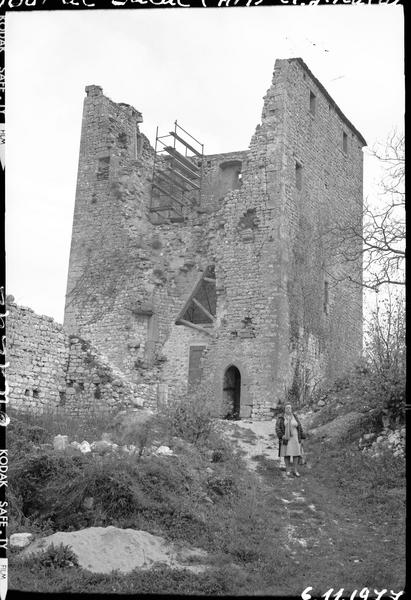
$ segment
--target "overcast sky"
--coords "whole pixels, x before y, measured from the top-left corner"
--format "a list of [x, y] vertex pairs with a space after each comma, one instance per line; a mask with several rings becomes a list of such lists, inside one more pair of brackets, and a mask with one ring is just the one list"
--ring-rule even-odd
[[[115, 101], [131, 104], [143, 113], [142, 131], [154, 142], [156, 126], [167, 133], [175, 119], [204, 143], [206, 154], [246, 149], [260, 119], [264, 94], [270, 85], [275, 59], [301, 56], [370, 145], [386, 138], [393, 129], [402, 130], [404, 109], [403, 26], [402, 6], [352, 6], [235, 8], [231, 9], [97, 10], [92, 12], [44, 11], [7, 14], [6, 37], [7, 113], [6, 178], [7, 292], [14, 295], [17, 302], [62, 322], [75, 194], [84, 87], [89, 84], [101, 85], [105, 94]], [[379, 176], [374, 162], [365, 156], [365, 195], [374, 193], [373, 183]]]

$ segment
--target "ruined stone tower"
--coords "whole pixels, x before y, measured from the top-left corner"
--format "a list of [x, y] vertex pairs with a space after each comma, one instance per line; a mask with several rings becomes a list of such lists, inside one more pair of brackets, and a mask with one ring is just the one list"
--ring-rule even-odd
[[[92, 342], [135, 386], [136, 391], [150, 406], [203, 386], [220, 416], [264, 418], [291, 389], [299, 396], [321, 379], [331, 380], [343, 373], [360, 355], [362, 344], [362, 290], [348, 281], [347, 272], [361, 278], [361, 261], [344, 266], [335, 251], [338, 242], [335, 225], [348, 218], [362, 218], [362, 148], [366, 143], [301, 59], [276, 60], [272, 83], [264, 99], [261, 124], [257, 126], [248, 150], [218, 155], [203, 155], [195, 141], [187, 142], [189, 157], [177, 152], [168, 159], [158, 155], [140, 129], [142, 114], [127, 104], [112, 102], [97, 85], [86, 87], [64, 325], [67, 331]], [[177, 174], [170, 171], [173, 158], [180, 167]]]

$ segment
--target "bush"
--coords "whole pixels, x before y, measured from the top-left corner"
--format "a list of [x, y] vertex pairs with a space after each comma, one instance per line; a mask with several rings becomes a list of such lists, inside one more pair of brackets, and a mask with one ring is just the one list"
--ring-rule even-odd
[[[47, 489], [53, 486], [55, 482], [61, 487], [65, 482], [75, 480], [82, 472], [81, 466], [84, 460], [83, 456], [75, 457], [50, 453], [40, 453], [42, 454], [24, 456], [11, 464], [9, 473], [11, 490], [20, 500], [21, 511], [24, 517], [41, 515], [47, 519], [51, 509], [50, 502], [54, 500], [48, 497]], [[64, 495], [59, 501], [64, 500]]]
[[[20, 523], [26, 518], [49, 520], [55, 530], [70, 530], [87, 526], [114, 524], [141, 527], [143, 522], [168, 528], [174, 515], [179, 514], [180, 509], [196, 518], [196, 499], [200, 496], [201, 482], [179, 457], [167, 458], [153, 456], [137, 461], [131, 457], [79, 455], [75, 456], [51, 452], [22, 458], [13, 464], [10, 473], [10, 484], [15, 500], [15, 511]], [[87, 508], [86, 497], [94, 499], [92, 509]]]
[[225, 497], [234, 495], [238, 493], [238, 488], [234, 477], [217, 475], [216, 476], [210, 477], [207, 483], [209, 491], [213, 493], [218, 496], [223, 496]]
[[157, 417], [153, 416], [145, 421], [139, 422], [130, 422], [123, 427], [123, 431], [119, 432], [118, 439], [121, 444], [135, 445], [138, 449], [138, 456], [141, 458], [145, 450], [149, 448], [157, 437], [162, 435], [159, 430], [161, 428]]
[[405, 298], [403, 292], [395, 293], [388, 288], [387, 292], [382, 299], [376, 301], [376, 305], [366, 326], [366, 338], [365, 349], [370, 372], [372, 376], [371, 388], [378, 393], [377, 397], [386, 413], [389, 417], [392, 424], [404, 422], [405, 414], [406, 349], [405, 308]]
[[212, 451], [211, 460], [211, 462], [215, 463], [220, 462], [224, 462], [225, 459], [226, 461], [226, 454], [225, 449], [216, 449]]
[[51, 544], [47, 549], [39, 555], [36, 561], [37, 565], [44, 568], [49, 568], [58, 569], [76, 566], [79, 566], [77, 555], [73, 551], [70, 546], [62, 544], [56, 546]]
[[170, 436], [180, 437], [187, 441], [196, 445], [205, 443], [214, 430], [215, 424], [213, 416], [213, 407], [209, 400], [209, 396], [202, 389], [194, 394], [186, 396], [178, 402], [172, 404], [162, 409], [162, 416], [163, 422]]

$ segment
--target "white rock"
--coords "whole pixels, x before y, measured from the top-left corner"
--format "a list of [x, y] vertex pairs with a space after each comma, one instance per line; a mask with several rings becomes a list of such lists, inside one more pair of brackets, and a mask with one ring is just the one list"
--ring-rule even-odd
[[74, 441], [70, 443], [70, 445], [72, 448], [80, 450], [81, 446], [80, 442]]
[[80, 445], [80, 450], [83, 454], [92, 452], [91, 451], [91, 448], [89, 443], [88, 442], [84, 440]]
[[374, 438], [376, 434], [374, 433], [366, 433], [368, 434], [364, 434], [363, 438], [365, 439], [363, 440], [370, 440]]
[[162, 445], [157, 449], [156, 454], [161, 455], [170, 456], [174, 454], [174, 453], [168, 446]]
[[68, 444], [68, 436], [66, 435], [56, 435], [53, 439], [53, 444], [54, 450], [59, 451], [64, 450], [67, 448]]
[[10, 536], [10, 540], [9, 540], [11, 549], [12, 548], [24, 548], [30, 544], [33, 540], [33, 534], [29, 533], [15, 533]]

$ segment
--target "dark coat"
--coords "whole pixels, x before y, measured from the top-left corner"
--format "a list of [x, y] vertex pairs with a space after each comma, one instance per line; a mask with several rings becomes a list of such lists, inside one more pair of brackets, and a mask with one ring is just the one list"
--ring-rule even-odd
[[[277, 419], [276, 424], [276, 434], [280, 441], [279, 448], [279, 456], [280, 454], [281, 442], [283, 437], [285, 433], [285, 425], [284, 416], [280, 415]], [[293, 413], [294, 418], [297, 422], [297, 427], [298, 441], [300, 442], [307, 437], [305, 435], [301, 423], [298, 417]]]

